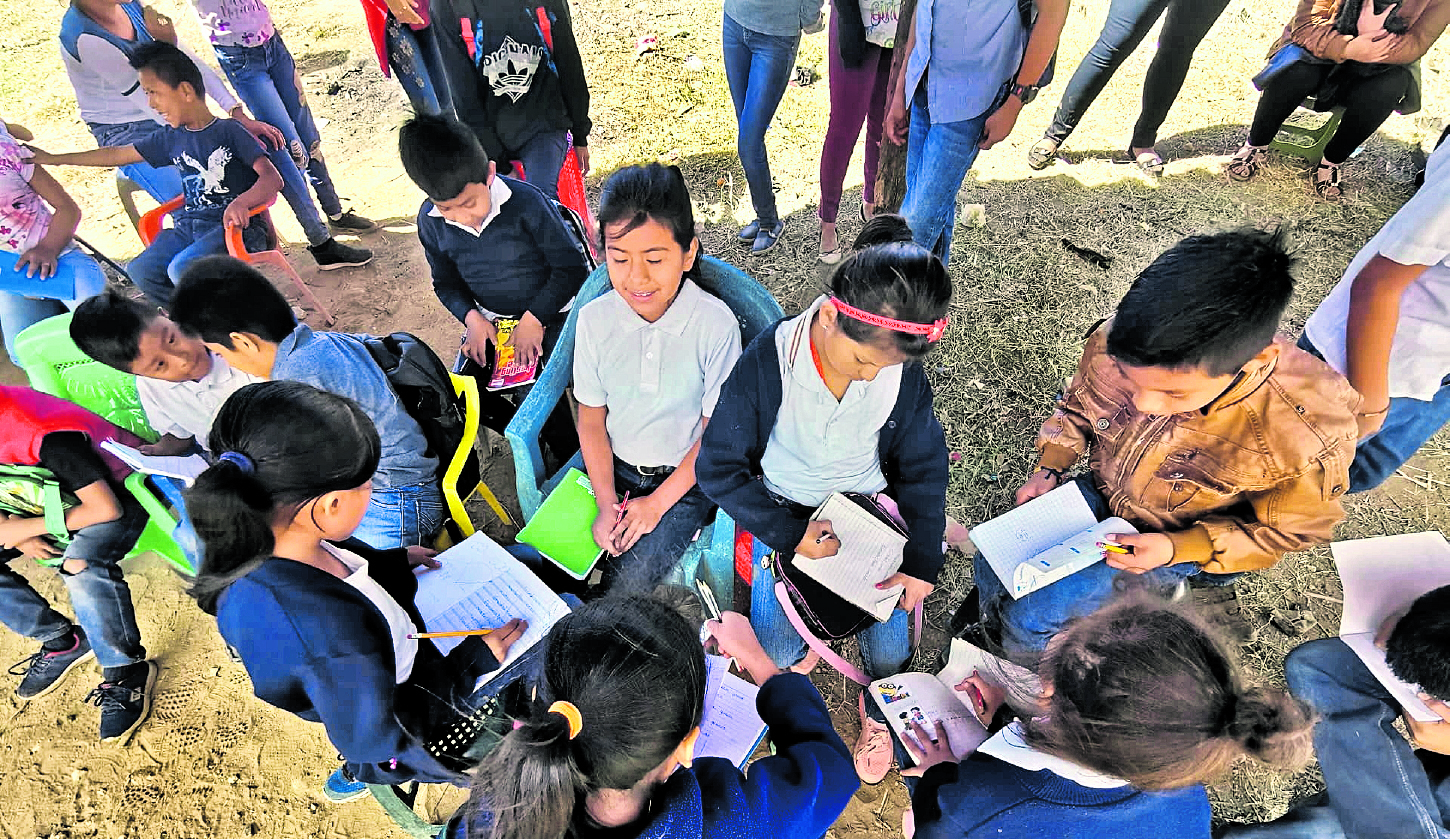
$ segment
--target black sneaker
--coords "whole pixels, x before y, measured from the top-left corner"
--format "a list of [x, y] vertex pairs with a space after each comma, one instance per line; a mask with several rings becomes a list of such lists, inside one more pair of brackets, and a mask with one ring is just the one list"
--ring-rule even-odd
[[328, 226], [334, 231], [344, 233], [361, 233], [370, 231], [376, 228], [378, 224], [349, 210], [328, 218]]
[[115, 683], [102, 682], [87, 696], [86, 701], [101, 707], [100, 736], [103, 743], [120, 742], [124, 744], [147, 717], [151, 711], [152, 699], [159, 668], [154, 661], [144, 661], [135, 674]]
[[367, 264], [373, 259], [373, 252], [367, 249], [348, 246], [330, 238], [322, 244], [307, 248], [321, 270], [332, 270], [337, 268], [362, 266]]
[[7, 671], [12, 675], [24, 676], [15, 692], [20, 699], [29, 700], [44, 696], [56, 688], [65, 675], [77, 666], [94, 658], [94, 652], [81, 627], [73, 627], [74, 645], [68, 650], [49, 652], [43, 649], [13, 666]]

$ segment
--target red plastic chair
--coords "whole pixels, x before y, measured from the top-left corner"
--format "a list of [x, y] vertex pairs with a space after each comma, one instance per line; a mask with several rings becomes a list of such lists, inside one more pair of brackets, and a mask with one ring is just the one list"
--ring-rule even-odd
[[[253, 252], [247, 250], [242, 237], [242, 229], [233, 227], [226, 230], [225, 238], [229, 255], [253, 265], [266, 264], [275, 267], [290, 278], [298, 291], [323, 318], [327, 325], [333, 325], [336, 319], [304, 282], [279, 249], [279, 239], [271, 219], [269, 209], [273, 201], [252, 210], [250, 216], [260, 216], [267, 235], [268, 250]], [[161, 231], [166, 216], [180, 209], [184, 203], [184, 198], [179, 196], [144, 214], [138, 223], [138, 232], [144, 245], [149, 247]]]

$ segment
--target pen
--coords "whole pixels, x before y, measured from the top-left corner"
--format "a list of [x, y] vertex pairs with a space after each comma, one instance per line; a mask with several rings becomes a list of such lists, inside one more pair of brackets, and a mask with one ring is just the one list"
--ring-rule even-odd
[[1097, 545], [1104, 550], [1109, 552], [1121, 554], [1132, 554], [1135, 552], [1133, 546], [1125, 546], [1109, 542], [1098, 542]]
[[478, 635], [480, 636], [489, 634], [497, 630], [493, 628], [456, 631], [411, 633], [406, 636], [410, 639], [440, 638], [469, 636]]
[[630, 492], [626, 491], [621, 502], [617, 515], [615, 523], [616, 527], [621, 522], [627, 508], [630, 498]]
[[834, 534], [828, 530], [821, 533], [816, 540], [816, 544], [822, 544], [825, 540], [833, 538]]

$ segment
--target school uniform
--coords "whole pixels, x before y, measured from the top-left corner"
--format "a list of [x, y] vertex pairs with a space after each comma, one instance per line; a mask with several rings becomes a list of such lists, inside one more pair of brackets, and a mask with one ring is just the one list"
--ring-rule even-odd
[[264, 380], [230, 366], [221, 356], [209, 352], [212, 366], [201, 379], [194, 381], [173, 382], [136, 375], [136, 389], [149, 424], [161, 435], [169, 434], [180, 439], [194, 438], [198, 445], [205, 448], [212, 423], [227, 399], [241, 387]]

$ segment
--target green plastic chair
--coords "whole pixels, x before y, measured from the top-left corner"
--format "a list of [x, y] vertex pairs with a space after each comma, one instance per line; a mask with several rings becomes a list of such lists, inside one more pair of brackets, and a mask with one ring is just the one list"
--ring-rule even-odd
[[[1324, 149], [1337, 130], [1345, 112], [1345, 106], [1334, 106], [1326, 112], [1317, 107], [1315, 95], [1311, 95], [1304, 100], [1296, 111], [1279, 129], [1269, 146], [1281, 153], [1296, 156], [1315, 163], [1322, 159]], [[1407, 65], [1413, 79], [1413, 90], [1399, 104], [1395, 110], [1403, 116], [1418, 112], [1421, 107], [1420, 89], [1421, 71], [1419, 60]]]

